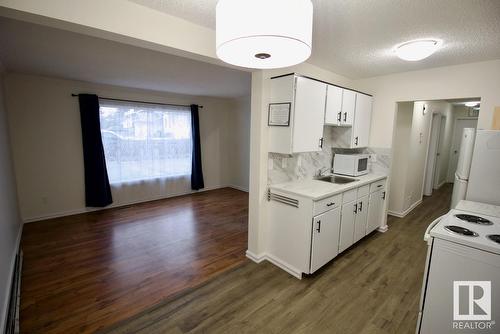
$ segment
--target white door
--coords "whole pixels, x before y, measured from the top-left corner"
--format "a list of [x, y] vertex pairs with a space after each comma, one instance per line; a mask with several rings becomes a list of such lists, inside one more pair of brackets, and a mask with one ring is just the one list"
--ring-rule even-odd
[[322, 149], [324, 120], [325, 116], [326, 84], [313, 80], [301, 77], [296, 77], [296, 89], [295, 96], [293, 129], [292, 150], [294, 153], [303, 152], [308, 152], [321, 151]]
[[356, 201], [354, 201], [346, 204], [342, 205], [341, 220], [340, 234], [339, 247], [339, 253], [345, 250], [351, 246], [354, 242], [354, 232], [355, 216], [357, 212], [357, 205], [355, 205]]
[[444, 146], [446, 123], [447, 119], [445, 115], [441, 117], [440, 125], [439, 138], [438, 147], [436, 155], [435, 169], [434, 172], [433, 188], [438, 189], [440, 185], [446, 181], [446, 166], [443, 166], [444, 162], [443, 157], [443, 152], [449, 148]]
[[327, 96], [325, 114], [325, 124], [334, 125], [340, 125], [342, 118], [342, 107], [343, 89], [332, 85], [328, 85], [327, 90]]
[[340, 207], [326, 212], [313, 218], [312, 229], [312, 240], [311, 255], [310, 272], [312, 273], [333, 259], [338, 254], [340, 227]]
[[456, 172], [459, 155], [462, 138], [463, 130], [465, 128], [476, 128], [477, 124], [477, 119], [456, 119], [455, 124], [452, 141], [450, 156], [449, 160], [448, 177], [449, 181], [453, 182], [455, 173]]
[[354, 242], [356, 242], [363, 238], [366, 234], [366, 229], [368, 214], [368, 195], [366, 195], [357, 199], [357, 213], [355, 217], [354, 238]]
[[371, 120], [372, 106], [372, 97], [361, 93], [356, 93], [356, 104], [354, 118], [352, 138], [351, 147], [354, 148], [363, 147], [367, 147], [369, 138]]
[[424, 196], [431, 196], [433, 191], [433, 181], [435, 177], [435, 172], [439, 157], [438, 152], [439, 139], [441, 124], [441, 115], [437, 113], [432, 115], [432, 120], [430, 138], [428, 150], [428, 155], [425, 173], [424, 192]]
[[366, 231], [366, 234], [368, 234], [380, 227], [382, 222], [383, 216], [383, 212], [385, 196], [385, 191], [381, 190], [374, 192], [370, 194], [369, 203], [368, 215], [368, 219]]
[[340, 118], [340, 124], [344, 126], [352, 126], [354, 118], [356, 102], [356, 92], [344, 89], [343, 92], [342, 104], [342, 108]]

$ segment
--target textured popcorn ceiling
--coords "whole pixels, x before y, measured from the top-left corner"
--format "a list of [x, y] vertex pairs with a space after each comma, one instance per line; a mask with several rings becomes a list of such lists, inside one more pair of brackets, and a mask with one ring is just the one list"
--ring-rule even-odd
[[[308, 62], [352, 78], [360, 78], [406, 71], [494, 59], [500, 58], [500, 0], [312, 0], [314, 5], [314, 21], [313, 54]], [[215, 28], [215, 7], [218, 0], [130, 0], [136, 3], [177, 16], [201, 25]], [[398, 59], [391, 51], [394, 45], [409, 40], [430, 37], [444, 39], [444, 47], [430, 58], [417, 62], [408, 62]]]

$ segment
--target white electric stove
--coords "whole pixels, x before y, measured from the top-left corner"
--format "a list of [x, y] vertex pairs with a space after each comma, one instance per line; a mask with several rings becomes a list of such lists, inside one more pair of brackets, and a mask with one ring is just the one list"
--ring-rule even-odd
[[424, 238], [429, 244], [422, 292], [417, 330], [418, 334], [451, 333], [500, 333], [500, 207], [492, 205], [467, 201], [461, 201], [456, 209], [452, 210], [429, 225]]

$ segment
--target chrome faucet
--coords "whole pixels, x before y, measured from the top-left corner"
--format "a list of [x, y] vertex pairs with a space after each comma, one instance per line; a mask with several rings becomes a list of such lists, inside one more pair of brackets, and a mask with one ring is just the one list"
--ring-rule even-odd
[[324, 172], [329, 171], [331, 172], [331, 168], [329, 167], [322, 167], [324, 168], [320, 168], [317, 172], [316, 177], [322, 177]]

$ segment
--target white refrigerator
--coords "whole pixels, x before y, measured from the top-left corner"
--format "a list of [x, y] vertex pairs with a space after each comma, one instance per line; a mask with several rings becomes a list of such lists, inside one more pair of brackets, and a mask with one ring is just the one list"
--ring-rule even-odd
[[469, 178], [469, 183], [466, 195], [466, 199], [472, 201], [496, 205], [500, 205], [500, 130], [478, 130], [477, 135]]
[[458, 161], [456, 170], [451, 203], [451, 209], [455, 208], [459, 201], [465, 199], [467, 191], [469, 181], [469, 177], [473, 156], [475, 139], [476, 131], [474, 128], [464, 128], [463, 130]]

